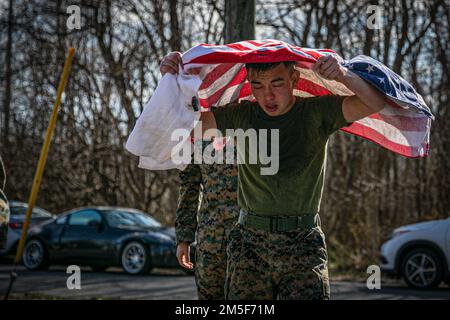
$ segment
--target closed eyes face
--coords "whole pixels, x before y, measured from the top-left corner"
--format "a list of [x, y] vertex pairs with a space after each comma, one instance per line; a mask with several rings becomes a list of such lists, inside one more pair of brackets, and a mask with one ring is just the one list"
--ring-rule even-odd
[[[272, 82], [270, 83], [273, 88], [280, 88], [284, 86], [286, 81], [283, 78], [279, 77], [270, 81]], [[263, 84], [261, 82], [257, 81], [254, 81], [250, 83], [254, 86], [252, 88], [255, 90], [259, 90], [264, 88]]]
[[270, 116], [276, 116], [281, 115], [289, 111], [291, 108], [295, 99], [293, 95], [293, 90], [298, 79], [298, 71], [290, 71], [283, 63], [275, 67], [265, 71], [259, 71], [251, 70], [247, 76], [247, 78], [251, 85], [252, 92], [263, 111]]

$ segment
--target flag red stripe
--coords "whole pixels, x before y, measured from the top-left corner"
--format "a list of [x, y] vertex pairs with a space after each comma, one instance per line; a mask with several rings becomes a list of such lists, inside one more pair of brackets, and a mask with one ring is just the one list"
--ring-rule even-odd
[[222, 87], [213, 94], [207, 97], [202, 99], [205, 104], [206, 102], [206, 106], [203, 107], [205, 107], [213, 104], [218, 101], [226, 89], [227, 89], [234, 86], [239, 84], [245, 81], [245, 77], [246, 75], [245, 70], [241, 69], [237, 75], [228, 83], [224, 83]]
[[223, 63], [258, 63], [270, 61], [271, 62], [294, 61], [304, 61], [315, 62], [316, 59], [310, 58], [297, 54], [286, 48], [275, 50], [268, 49], [264, 51], [256, 50], [250, 52], [234, 51], [211, 52], [195, 58], [184, 64], [186, 65], [190, 63], [208, 64]]
[[220, 64], [214, 68], [209, 72], [208, 73], [202, 81], [202, 83], [199, 88], [199, 90], [202, 90], [209, 87], [212, 84], [217, 81], [219, 81], [221, 76], [235, 66], [235, 64], [231, 63], [222, 63], [224, 64]]
[[425, 152], [422, 156], [416, 148], [410, 146], [402, 145], [394, 142], [390, 140], [385, 136], [381, 134], [377, 131], [371, 128], [355, 122], [348, 127], [346, 127], [339, 130], [350, 133], [368, 140], [374, 143], [382, 146], [387, 149], [397, 153], [403, 156], [411, 158], [417, 158], [422, 157], [428, 155], [428, 144], [424, 144]]
[[402, 131], [407, 131], [409, 132], [414, 131], [426, 131], [428, 127], [428, 118], [424, 117], [411, 117], [396, 115], [386, 115], [377, 113], [369, 116], [369, 118], [379, 120], [388, 123], [393, 126]]
[[298, 82], [296, 88], [299, 90], [304, 91], [316, 96], [327, 95], [333, 94], [334, 93], [325, 88], [309, 80], [301, 78]]
[[234, 43], [232, 44], [227, 44], [226, 46], [233, 49], [245, 51], [253, 50], [253, 48], [246, 47], [244, 43]]

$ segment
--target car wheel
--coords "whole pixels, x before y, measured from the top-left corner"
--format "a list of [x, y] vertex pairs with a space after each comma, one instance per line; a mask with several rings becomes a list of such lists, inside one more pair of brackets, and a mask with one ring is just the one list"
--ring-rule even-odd
[[432, 250], [425, 248], [416, 248], [407, 253], [403, 260], [402, 267], [402, 275], [405, 281], [410, 287], [418, 289], [429, 289], [437, 287], [443, 279], [443, 268], [439, 256]]
[[141, 242], [133, 241], [127, 244], [126, 244], [122, 251], [121, 258], [121, 263], [124, 271], [130, 274], [144, 274], [149, 272], [150, 268], [150, 256], [148, 251]]
[[46, 250], [43, 242], [37, 239], [33, 239], [28, 242], [27, 243], [24, 249], [23, 255], [22, 257], [24, 266], [29, 270], [46, 270], [49, 266], [48, 259]]

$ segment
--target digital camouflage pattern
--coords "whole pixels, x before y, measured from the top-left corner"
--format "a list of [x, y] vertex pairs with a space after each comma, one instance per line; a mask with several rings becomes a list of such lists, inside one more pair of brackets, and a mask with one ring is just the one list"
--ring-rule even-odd
[[241, 299], [284, 299], [288, 300], [295, 299], [330, 299], [330, 290], [327, 263], [328, 259], [324, 234], [319, 226], [309, 229], [297, 229], [285, 232], [273, 232], [265, 231], [238, 224], [230, 233], [229, 244], [227, 249], [228, 259], [228, 273], [225, 288], [226, 299], [234, 300]]
[[[226, 274], [226, 251], [228, 235], [237, 221], [239, 210], [237, 204], [237, 167], [233, 164], [190, 164], [185, 170], [179, 172], [180, 186], [180, 191], [176, 213], [175, 226], [177, 242], [184, 241], [191, 243], [196, 239], [195, 266], [196, 281], [199, 299], [224, 299], [224, 286]], [[210, 145], [209, 141], [199, 142], [195, 145], [204, 153], [206, 148]], [[210, 156], [218, 155], [213, 151]], [[222, 150], [226, 152], [227, 146]], [[234, 156], [236, 151], [232, 149]]]

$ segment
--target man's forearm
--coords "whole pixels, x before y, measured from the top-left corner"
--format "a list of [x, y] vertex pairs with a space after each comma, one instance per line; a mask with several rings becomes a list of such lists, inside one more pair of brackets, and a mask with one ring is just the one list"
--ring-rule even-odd
[[342, 83], [349, 89], [356, 94], [356, 95], [361, 101], [363, 103], [375, 113], [379, 111], [384, 108], [385, 102], [384, 95], [371, 85], [351, 71], [347, 71], [345, 75], [341, 79], [337, 80]]

